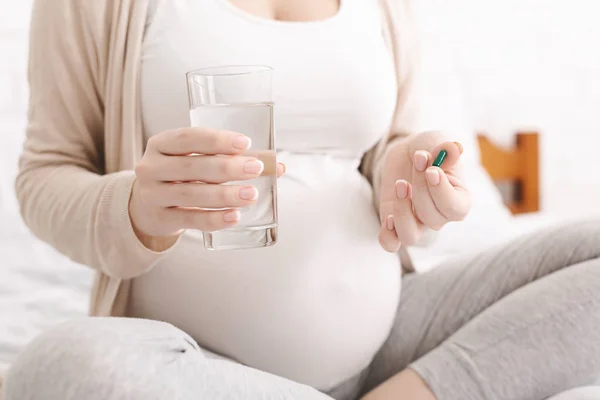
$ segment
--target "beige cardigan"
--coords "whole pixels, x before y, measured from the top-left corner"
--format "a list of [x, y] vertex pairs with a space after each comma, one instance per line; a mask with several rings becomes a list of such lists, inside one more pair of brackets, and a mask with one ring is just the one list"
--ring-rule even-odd
[[[93, 292], [90, 313], [99, 316], [120, 316], [125, 315], [131, 279], [149, 271], [164, 254], [147, 249], [136, 237], [129, 218], [128, 203], [135, 176], [132, 170], [144, 151], [140, 104], [140, 59], [149, 0], [35, 0], [31, 28], [29, 73], [30, 99], [29, 119], [16, 187], [23, 219], [35, 235], [75, 261], [97, 270]], [[399, 85], [398, 107], [389, 137], [383, 138], [378, 146], [365, 155], [361, 170], [372, 183], [377, 198], [380, 161], [390, 138], [413, 132], [417, 115], [414, 72], [416, 68], [415, 41], [412, 32], [407, 0], [382, 0], [386, 11], [386, 37], [394, 53]]]

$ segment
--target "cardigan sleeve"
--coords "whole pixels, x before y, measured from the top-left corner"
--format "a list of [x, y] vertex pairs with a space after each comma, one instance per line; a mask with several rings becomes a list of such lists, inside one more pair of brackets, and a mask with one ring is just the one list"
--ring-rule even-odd
[[412, 9], [411, 0], [398, 1], [394, 0], [384, 0], [384, 24], [386, 28], [384, 32], [388, 44], [392, 53], [396, 70], [398, 91], [395, 113], [392, 120], [389, 134], [387, 135], [369, 151], [363, 157], [360, 168], [361, 173], [368, 179], [373, 188], [375, 210], [379, 213], [379, 200], [382, 169], [386, 153], [391, 144], [408, 136], [420, 132], [422, 124], [421, 111], [421, 92], [419, 76], [420, 66], [419, 44], [415, 19]]
[[[76, 262], [87, 265], [112, 277], [126, 279], [137, 276], [148, 270], [163, 255], [147, 248], [137, 239], [130, 221], [128, 209], [131, 190], [135, 177], [133, 170], [107, 174], [104, 170], [104, 84], [106, 64], [105, 58], [109, 42], [118, 43], [118, 39], [107, 34], [110, 21], [116, 7], [124, 6], [114, 1], [36, 0], [33, 8], [30, 36], [29, 72], [30, 100], [24, 147], [20, 159], [16, 187], [22, 218], [36, 236]], [[111, 32], [118, 35], [123, 32]]]

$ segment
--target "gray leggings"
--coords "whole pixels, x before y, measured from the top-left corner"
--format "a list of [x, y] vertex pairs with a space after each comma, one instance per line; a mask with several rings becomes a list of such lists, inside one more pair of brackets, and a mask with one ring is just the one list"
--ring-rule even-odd
[[[5, 400], [64, 400], [243, 399], [354, 399], [408, 366], [422, 376], [440, 400], [541, 400], [570, 389], [595, 383], [600, 373], [600, 221], [592, 221], [543, 231], [422, 275], [409, 275], [404, 278], [402, 296], [394, 326], [389, 337], [368, 368], [327, 394], [267, 373], [223, 359], [199, 348], [191, 337], [174, 327], [160, 322], [133, 319], [91, 318], [63, 324], [41, 335], [20, 355], [9, 371], [5, 386]], [[583, 399], [582, 395], [573, 394], [559, 399]]]

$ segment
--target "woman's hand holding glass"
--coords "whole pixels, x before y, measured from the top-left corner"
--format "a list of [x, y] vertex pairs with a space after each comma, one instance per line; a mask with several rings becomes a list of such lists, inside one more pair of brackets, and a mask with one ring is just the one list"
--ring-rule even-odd
[[[244, 152], [251, 147], [251, 139], [239, 133], [194, 127], [164, 131], [149, 139], [144, 156], [135, 168], [137, 178], [134, 184], [129, 206], [130, 217], [135, 231], [143, 242], [140, 236], [161, 237], [177, 237], [184, 229], [196, 229], [207, 232], [229, 228], [236, 225], [240, 219], [239, 208], [255, 203], [259, 195], [255, 187], [239, 185], [222, 185], [232, 181], [243, 181], [259, 177], [264, 169], [264, 163], [253, 157], [244, 156]], [[281, 175], [285, 169], [282, 164], [277, 164], [277, 176]]]

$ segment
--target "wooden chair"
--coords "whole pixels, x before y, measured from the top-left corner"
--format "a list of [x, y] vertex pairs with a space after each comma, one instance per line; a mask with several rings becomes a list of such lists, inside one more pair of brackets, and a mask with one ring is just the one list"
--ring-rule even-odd
[[513, 147], [507, 149], [494, 144], [483, 132], [477, 136], [480, 149], [482, 164], [496, 184], [508, 184], [512, 187], [510, 199], [504, 199], [513, 214], [526, 213], [539, 211], [540, 204], [539, 181], [539, 134], [535, 132], [518, 132], [515, 136], [515, 143]]

